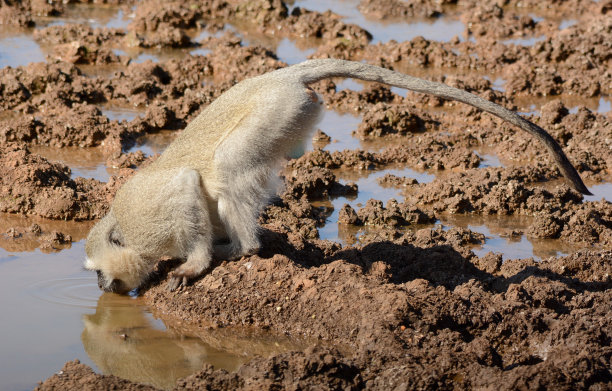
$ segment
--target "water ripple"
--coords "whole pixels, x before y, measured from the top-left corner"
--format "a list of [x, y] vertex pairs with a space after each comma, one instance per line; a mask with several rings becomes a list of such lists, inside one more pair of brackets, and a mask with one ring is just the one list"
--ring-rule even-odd
[[84, 277], [76, 277], [41, 281], [32, 285], [30, 291], [33, 296], [43, 301], [64, 306], [95, 309], [101, 292], [97, 285], [97, 281], [94, 275], [94, 278]]

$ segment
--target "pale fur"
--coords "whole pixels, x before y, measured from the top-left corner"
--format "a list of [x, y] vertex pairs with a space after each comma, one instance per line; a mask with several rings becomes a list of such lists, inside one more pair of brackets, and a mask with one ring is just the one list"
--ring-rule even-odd
[[[557, 143], [542, 129], [513, 112], [470, 93], [441, 84], [420, 79], [371, 65], [343, 60], [326, 59], [309, 61], [243, 81], [224, 93], [196, 117], [156, 161], [136, 174], [118, 191], [110, 213], [91, 230], [87, 242], [87, 268], [100, 271], [102, 289], [124, 291], [135, 288], [143, 282], [159, 258], [164, 256], [185, 259], [184, 263], [174, 271], [170, 284], [171, 290], [204, 272], [214, 257], [229, 259], [256, 252], [259, 248], [257, 216], [275, 189], [275, 180], [280, 160], [307, 136], [320, 116], [321, 108], [308, 84], [330, 77], [348, 77], [377, 82], [463, 102], [493, 114], [521, 128], [540, 140], [553, 156], [560, 170], [574, 188], [583, 193], [589, 194], [577, 173]], [[216, 243], [225, 240], [230, 243]]]

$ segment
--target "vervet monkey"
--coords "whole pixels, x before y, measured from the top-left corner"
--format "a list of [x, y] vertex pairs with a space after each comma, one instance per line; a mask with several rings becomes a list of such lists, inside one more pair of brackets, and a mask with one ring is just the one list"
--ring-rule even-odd
[[585, 194], [590, 193], [560, 147], [546, 131], [509, 110], [465, 91], [364, 63], [332, 59], [319, 59], [305, 62], [242, 81], [224, 93], [198, 115], [155, 162], [139, 171], [120, 188], [107, 215], [93, 227], [87, 239], [85, 268], [98, 272], [100, 289], [124, 293], [142, 284], [160, 257], [182, 258], [185, 262], [172, 272], [169, 287], [171, 291], [203, 273], [209, 266], [213, 258], [231, 259], [257, 252], [260, 246], [257, 219], [261, 209], [275, 190], [274, 180], [282, 158], [298, 143], [307, 137], [322, 112], [316, 93], [307, 85], [324, 79], [338, 77], [372, 81], [466, 103], [516, 125], [542, 142], [555, 159], [558, 167], [574, 189]]

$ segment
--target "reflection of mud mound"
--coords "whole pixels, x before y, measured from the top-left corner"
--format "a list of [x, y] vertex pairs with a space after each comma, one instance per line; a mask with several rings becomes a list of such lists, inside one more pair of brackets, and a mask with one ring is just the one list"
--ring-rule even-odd
[[99, 298], [95, 314], [83, 316], [85, 327], [81, 337], [85, 350], [91, 359], [102, 372], [141, 383], [150, 384], [163, 388], [171, 388], [177, 379], [198, 371], [205, 364], [235, 372], [239, 365], [256, 355], [266, 356], [288, 350], [292, 345], [286, 341], [278, 343], [271, 337], [257, 339], [256, 335], [250, 336], [236, 335], [236, 331], [215, 333], [199, 332], [197, 337], [179, 333], [175, 329], [167, 330], [156, 327], [155, 322], [140, 300], [106, 293]]

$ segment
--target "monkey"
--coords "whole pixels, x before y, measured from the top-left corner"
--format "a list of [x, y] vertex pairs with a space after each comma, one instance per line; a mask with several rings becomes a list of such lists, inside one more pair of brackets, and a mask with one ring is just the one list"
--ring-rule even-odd
[[591, 194], [559, 145], [545, 130], [510, 110], [466, 91], [365, 63], [335, 59], [315, 59], [280, 69], [242, 81], [219, 96], [194, 119], [153, 163], [141, 169], [119, 189], [107, 215], [92, 228], [87, 238], [85, 269], [96, 270], [100, 288], [106, 291], [125, 293], [139, 287], [150, 274], [160, 257], [170, 257], [184, 261], [170, 275], [168, 289], [175, 290], [205, 272], [214, 258], [230, 260], [257, 253], [260, 247], [257, 219], [261, 210], [276, 190], [277, 172], [284, 157], [311, 132], [322, 111], [317, 95], [308, 85], [321, 80], [336, 77], [376, 82], [467, 104], [496, 116], [527, 132], [541, 142], [553, 157], [560, 171], [577, 192]]

